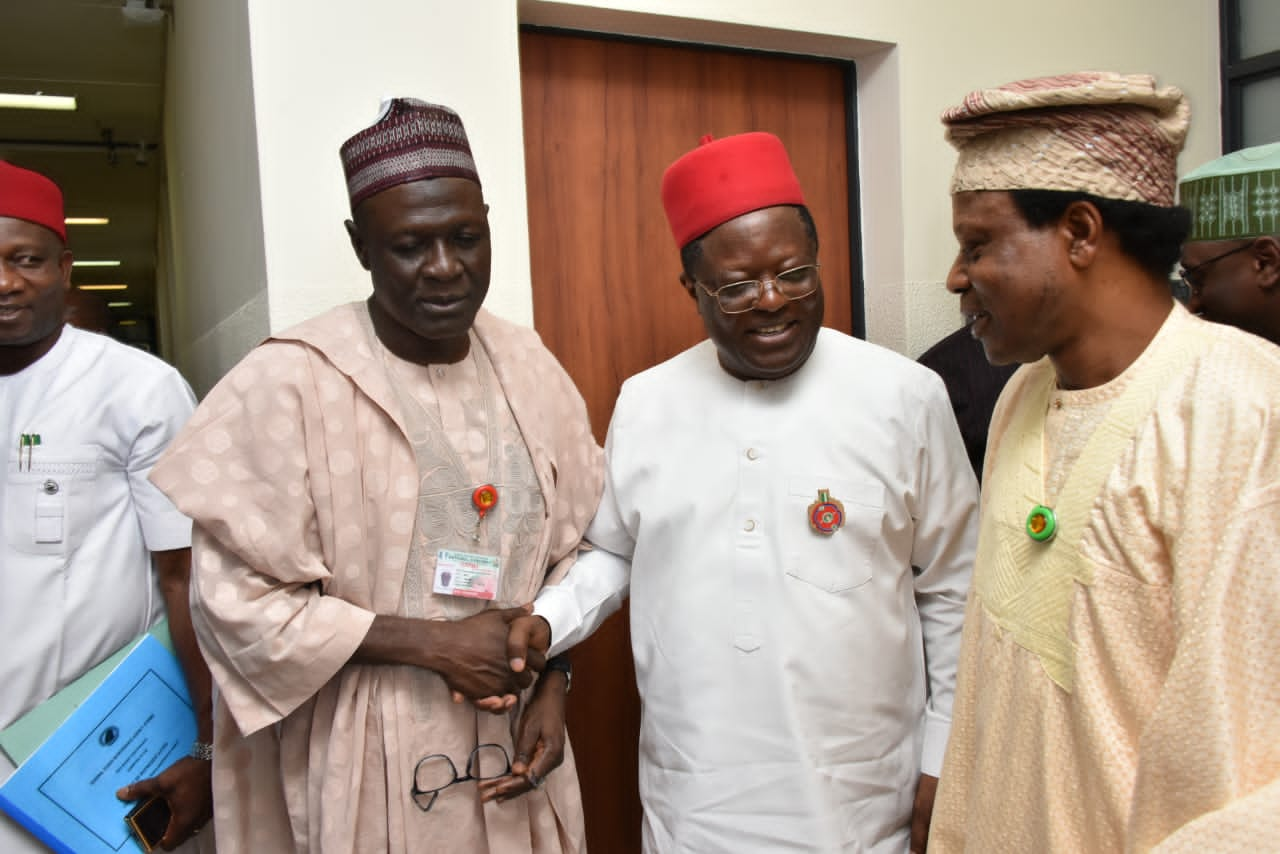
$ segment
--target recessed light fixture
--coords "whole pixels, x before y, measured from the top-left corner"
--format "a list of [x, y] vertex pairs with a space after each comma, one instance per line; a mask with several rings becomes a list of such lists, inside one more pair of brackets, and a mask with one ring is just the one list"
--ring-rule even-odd
[[85, 284], [76, 286], [78, 289], [88, 291], [106, 291], [127, 290], [128, 284]]
[[105, 217], [66, 217], [64, 221], [66, 225], [105, 225], [109, 224], [109, 218]]
[[117, 267], [121, 265], [121, 261], [117, 260], [73, 260], [73, 267]]
[[137, 325], [138, 321], [135, 319], [127, 319], [119, 321], [118, 326], [132, 326]]
[[115, 302], [108, 302], [107, 305], [110, 308], [123, 308], [130, 307], [134, 304], [130, 301], [119, 301]]
[[57, 110], [72, 111], [77, 108], [75, 96], [61, 96], [47, 95], [40, 93], [32, 94], [0, 93], [0, 108]]

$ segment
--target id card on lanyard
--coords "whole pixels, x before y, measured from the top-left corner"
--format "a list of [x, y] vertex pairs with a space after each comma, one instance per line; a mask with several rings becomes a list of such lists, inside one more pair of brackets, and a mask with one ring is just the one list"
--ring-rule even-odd
[[442, 549], [437, 552], [433, 592], [438, 594], [487, 600], [494, 600], [497, 595], [501, 573], [501, 561], [499, 556]]

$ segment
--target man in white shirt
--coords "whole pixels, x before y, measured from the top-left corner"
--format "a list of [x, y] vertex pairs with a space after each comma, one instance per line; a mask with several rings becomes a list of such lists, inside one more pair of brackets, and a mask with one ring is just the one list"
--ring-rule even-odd
[[931, 370], [884, 349], [825, 328], [816, 230], [782, 142], [768, 133], [751, 133], [710, 141], [678, 159], [663, 176], [663, 201], [683, 262], [681, 281], [703, 319], [710, 339], [625, 382], [609, 428], [603, 501], [587, 533], [596, 550], [582, 556], [562, 584], [542, 590], [533, 615], [515, 622], [510, 643], [563, 650], [587, 637], [630, 594], [632, 643], [643, 710], [639, 769], [646, 852], [897, 852], [923, 850], [949, 719], [961, 622], [975, 542], [976, 483], [941, 380]]
[[[209, 675], [192, 635], [187, 601], [191, 524], [146, 478], [151, 466], [195, 407], [192, 393], [176, 370], [156, 358], [106, 337], [64, 325], [64, 306], [73, 260], [66, 241], [61, 190], [47, 177], [0, 161], [0, 436], [9, 448], [6, 475], [0, 483], [0, 623], [6, 635], [0, 650], [0, 730], [144, 632], [166, 611], [198, 717], [198, 739], [191, 756], [181, 759], [158, 776], [121, 789], [120, 796], [129, 801], [159, 794], [169, 801], [173, 815], [161, 844], [170, 849], [197, 833], [212, 815], [208, 743], [212, 741]], [[44, 847], [8, 818], [0, 815], [0, 852], [44, 851]], [[13, 772], [13, 763], [0, 752], [0, 783]]]

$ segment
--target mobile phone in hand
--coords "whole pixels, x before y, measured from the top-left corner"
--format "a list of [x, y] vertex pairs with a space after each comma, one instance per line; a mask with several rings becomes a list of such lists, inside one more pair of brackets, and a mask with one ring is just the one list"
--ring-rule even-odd
[[148, 854], [157, 848], [167, 829], [171, 816], [171, 810], [166, 800], [160, 796], [154, 796], [134, 807], [126, 816], [126, 820], [135, 836]]

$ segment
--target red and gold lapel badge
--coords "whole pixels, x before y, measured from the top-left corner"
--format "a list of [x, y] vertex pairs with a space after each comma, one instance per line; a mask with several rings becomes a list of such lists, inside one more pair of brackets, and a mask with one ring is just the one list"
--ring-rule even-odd
[[845, 514], [843, 503], [831, 497], [829, 490], [820, 488], [817, 500], [810, 504], [808, 508], [809, 522], [811, 528], [820, 534], [828, 536], [832, 535], [843, 525]]

